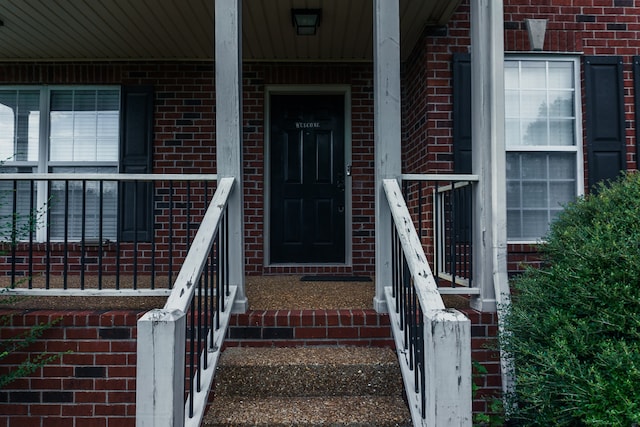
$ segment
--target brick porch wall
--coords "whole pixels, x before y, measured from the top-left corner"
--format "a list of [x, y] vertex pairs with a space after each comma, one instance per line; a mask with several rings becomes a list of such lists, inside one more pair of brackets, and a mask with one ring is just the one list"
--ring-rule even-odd
[[0, 311], [0, 316], [9, 316], [11, 322], [0, 329], [0, 339], [6, 339], [22, 332], [33, 325], [61, 319], [60, 323], [44, 333], [43, 337], [24, 352], [16, 353], [1, 361], [0, 372], [6, 372], [8, 368], [24, 359], [29, 354], [33, 355], [44, 351], [52, 353], [71, 351], [58, 360], [38, 370], [27, 378], [20, 379], [0, 390], [0, 427], [126, 427], [135, 425], [136, 341], [136, 321], [142, 313], [131, 311], [40, 311], [20, 312]]
[[[133, 427], [135, 422], [136, 350], [136, 321], [143, 313], [136, 311], [4, 311], [0, 315], [10, 317], [10, 323], [0, 329], [0, 339], [5, 339], [16, 335], [32, 325], [61, 318], [60, 323], [46, 332], [42, 338], [25, 351], [0, 361], [0, 372], [5, 372], [29, 354], [72, 351], [27, 378], [20, 379], [0, 390], [0, 427]], [[283, 310], [277, 311], [256, 311], [233, 316], [226, 346], [362, 345], [367, 346], [393, 347], [388, 315], [378, 315], [372, 310]], [[492, 347], [496, 330], [495, 315], [465, 310], [472, 322], [472, 359], [484, 365], [490, 373], [474, 379], [480, 388], [474, 399], [474, 411], [486, 413], [488, 401], [500, 391], [499, 359]]]

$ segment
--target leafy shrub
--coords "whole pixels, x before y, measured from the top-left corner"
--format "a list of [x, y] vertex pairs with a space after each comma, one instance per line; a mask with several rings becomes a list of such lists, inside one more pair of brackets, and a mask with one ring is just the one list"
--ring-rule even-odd
[[553, 224], [541, 249], [545, 263], [541, 269], [530, 268], [513, 283], [514, 292], [512, 304], [505, 318], [501, 343], [515, 364], [516, 383], [512, 419], [521, 425], [560, 426], [636, 426], [640, 421], [640, 173], [629, 173], [607, 186], [601, 185], [596, 194], [582, 198], [569, 205]]

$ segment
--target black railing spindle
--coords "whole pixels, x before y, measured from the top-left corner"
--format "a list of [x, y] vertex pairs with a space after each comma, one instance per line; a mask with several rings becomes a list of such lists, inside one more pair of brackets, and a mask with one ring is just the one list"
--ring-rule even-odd
[[35, 194], [36, 192], [35, 181], [30, 181], [29, 204], [29, 256], [28, 279], [28, 288], [31, 289], [33, 288], [33, 259], [34, 253], [33, 249], [34, 237], [38, 224], [38, 214], [36, 210], [35, 201]]
[[132, 185], [134, 194], [133, 201], [133, 266], [133, 289], [136, 290], [138, 286], [138, 209], [139, 185], [139, 181], [133, 181]]
[[13, 180], [12, 199], [12, 205], [13, 213], [11, 219], [11, 287], [16, 287], [16, 268], [17, 246], [18, 238], [17, 233], [18, 227], [17, 222], [18, 224], [17, 196], [18, 198], [18, 184], [17, 180]]
[[85, 257], [86, 227], [86, 180], [82, 180], [82, 184], [81, 189], [82, 189], [81, 200], [81, 236], [80, 271], [80, 288], [84, 291], [85, 281], [85, 265], [86, 261]]
[[172, 279], [173, 275], [173, 215], [174, 204], [173, 203], [173, 198], [174, 190], [173, 181], [169, 181], [169, 195], [168, 218], [168, 228], [169, 232], [168, 241], [168, 287], [171, 289], [173, 281]]
[[99, 183], [99, 205], [98, 238], [98, 289], [102, 289], [103, 269], [103, 237], [104, 215], [104, 181], [100, 180]]
[[64, 218], [64, 250], [63, 273], [63, 289], [68, 289], [68, 252], [69, 250], [68, 245], [69, 223], [69, 215], [66, 214], [69, 212], [69, 180], [64, 180], [64, 195], [65, 193], [64, 202], [64, 212], [63, 210]]

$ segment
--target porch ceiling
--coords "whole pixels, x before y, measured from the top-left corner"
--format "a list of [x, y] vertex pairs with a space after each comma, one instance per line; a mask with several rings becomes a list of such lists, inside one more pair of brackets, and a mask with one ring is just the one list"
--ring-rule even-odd
[[[213, 26], [214, 0], [56, 0], [1, 0], [0, 8], [0, 60], [108, 60], [163, 59], [174, 60], [209, 59], [213, 57]], [[287, 61], [310, 60], [333, 61], [370, 61], [372, 57], [372, 0], [243, 0], [243, 57], [250, 61]], [[407, 56], [425, 27], [445, 24], [461, 0], [400, 0], [402, 56]], [[291, 8], [322, 8], [322, 18], [317, 36], [296, 36], [291, 20]]]

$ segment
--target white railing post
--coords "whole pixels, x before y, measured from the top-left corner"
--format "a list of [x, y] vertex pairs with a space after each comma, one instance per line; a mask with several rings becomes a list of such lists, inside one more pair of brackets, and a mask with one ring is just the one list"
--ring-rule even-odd
[[230, 284], [238, 288], [233, 311], [242, 313], [248, 310], [248, 302], [245, 291], [244, 252], [243, 171], [242, 146], [242, 0], [216, 0], [214, 4], [215, 36], [215, 80], [216, 102], [216, 164], [218, 177], [235, 177], [235, 187], [228, 202], [229, 239], [228, 243]]
[[136, 404], [136, 427], [182, 427], [184, 422], [185, 337], [186, 316], [181, 310], [169, 311], [162, 309], [156, 309], [146, 313], [137, 323], [137, 370], [136, 379], [137, 383]]
[[392, 220], [388, 205], [385, 200], [382, 180], [388, 178], [399, 179], [402, 170], [401, 163], [401, 97], [400, 46], [400, 17], [398, 0], [373, 0], [374, 26], [374, 129], [375, 173], [375, 259], [375, 275], [376, 289], [373, 304], [376, 312], [383, 312], [387, 310], [383, 288], [391, 282], [391, 261], [390, 256]]
[[424, 316], [425, 369], [427, 405], [425, 413], [424, 426], [470, 426], [472, 413], [471, 376], [470, 320], [461, 313], [455, 310], [434, 310]]

